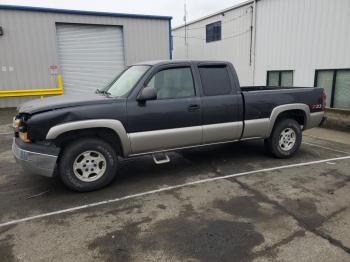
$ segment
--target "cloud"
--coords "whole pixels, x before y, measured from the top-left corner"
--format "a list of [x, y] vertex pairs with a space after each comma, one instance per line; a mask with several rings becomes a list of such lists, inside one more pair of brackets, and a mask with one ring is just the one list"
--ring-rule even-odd
[[[174, 26], [183, 24], [184, 8], [184, 0], [103, 0], [73, 0], [0, 0], [0, 4], [34, 6], [54, 8], [69, 9], [110, 12], [129, 13], [144, 14], [159, 15], [172, 16], [173, 18], [172, 24]], [[245, 1], [243, 0], [187, 0], [187, 5], [188, 21], [190, 21], [226, 8]]]

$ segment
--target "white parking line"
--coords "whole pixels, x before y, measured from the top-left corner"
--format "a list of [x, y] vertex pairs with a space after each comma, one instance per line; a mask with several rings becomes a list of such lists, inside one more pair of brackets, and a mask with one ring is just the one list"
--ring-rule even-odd
[[9, 135], [13, 134], [13, 132], [10, 132], [6, 133], [0, 133], [0, 135]]
[[345, 160], [350, 159], [350, 156], [343, 156], [345, 157], [340, 157], [307, 162], [281, 166], [250, 171], [233, 174], [200, 180], [195, 181], [183, 184], [176, 185], [143, 192], [122, 197], [103, 201], [88, 204], [65, 209], [55, 211], [27, 217], [20, 219], [10, 221], [6, 222], [0, 223], [0, 227], [2, 227], [20, 223], [33, 220], [47, 217], [66, 213], [70, 213], [76, 211], [89, 208], [108, 204], [130, 199], [141, 197], [153, 194], [172, 190], [180, 188], [214, 181], [224, 179], [258, 173], [278, 170], [304, 166], [308, 166], [333, 161]]
[[306, 144], [312, 146], [321, 148], [336, 152], [342, 153], [348, 155], [350, 155], [350, 152], [343, 151], [341, 150], [335, 149], [328, 147], [323, 146], [321, 145], [308, 142], [303, 142], [301, 143]]

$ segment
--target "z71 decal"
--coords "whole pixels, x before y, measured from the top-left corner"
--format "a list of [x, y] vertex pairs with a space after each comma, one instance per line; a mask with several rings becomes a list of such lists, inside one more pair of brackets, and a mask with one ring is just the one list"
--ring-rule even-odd
[[314, 104], [310, 106], [311, 110], [322, 109], [322, 104]]

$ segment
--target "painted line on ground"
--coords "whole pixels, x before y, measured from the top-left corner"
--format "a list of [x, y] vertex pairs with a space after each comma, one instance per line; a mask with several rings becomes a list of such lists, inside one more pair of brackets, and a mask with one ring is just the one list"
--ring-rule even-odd
[[10, 133], [0, 133], [0, 135], [10, 135], [14, 133], [12, 132], [8, 132]]
[[343, 156], [345, 157], [340, 157], [320, 160], [280, 166], [269, 168], [238, 173], [200, 180], [178, 185], [165, 187], [153, 190], [143, 192], [122, 197], [88, 204], [74, 207], [41, 214], [27, 217], [6, 222], [0, 223], [0, 227], [3, 227], [29, 221], [47, 217], [61, 214], [70, 213], [80, 210], [103, 205], [119, 202], [125, 200], [141, 197], [157, 193], [164, 192], [184, 187], [191, 186], [223, 179], [242, 176], [252, 174], [272, 171], [297, 167], [307, 166], [334, 161], [345, 160], [350, 159], [350, 156]]
[[350, 152], [343, 151], [341, 150], [335, 149], [328, 147], [313, 143], [307, 142], [303, 142], [301, 143], [306, 144], [312, 146], [321, 148], [336, 152], [342, 153], [348, 155], [350, 155]]

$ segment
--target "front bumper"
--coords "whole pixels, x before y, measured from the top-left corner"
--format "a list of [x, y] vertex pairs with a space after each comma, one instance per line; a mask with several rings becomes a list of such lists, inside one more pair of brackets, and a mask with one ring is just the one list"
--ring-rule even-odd
[[18, 138], [13, 138], [12, 151], [17, 163], [21, 165], [25, 174], [41, 175], [48, 177], [52, 177], [55, 169], [59, 151], [59, 148], [51, 146], [32, 144], [25, 143]]

